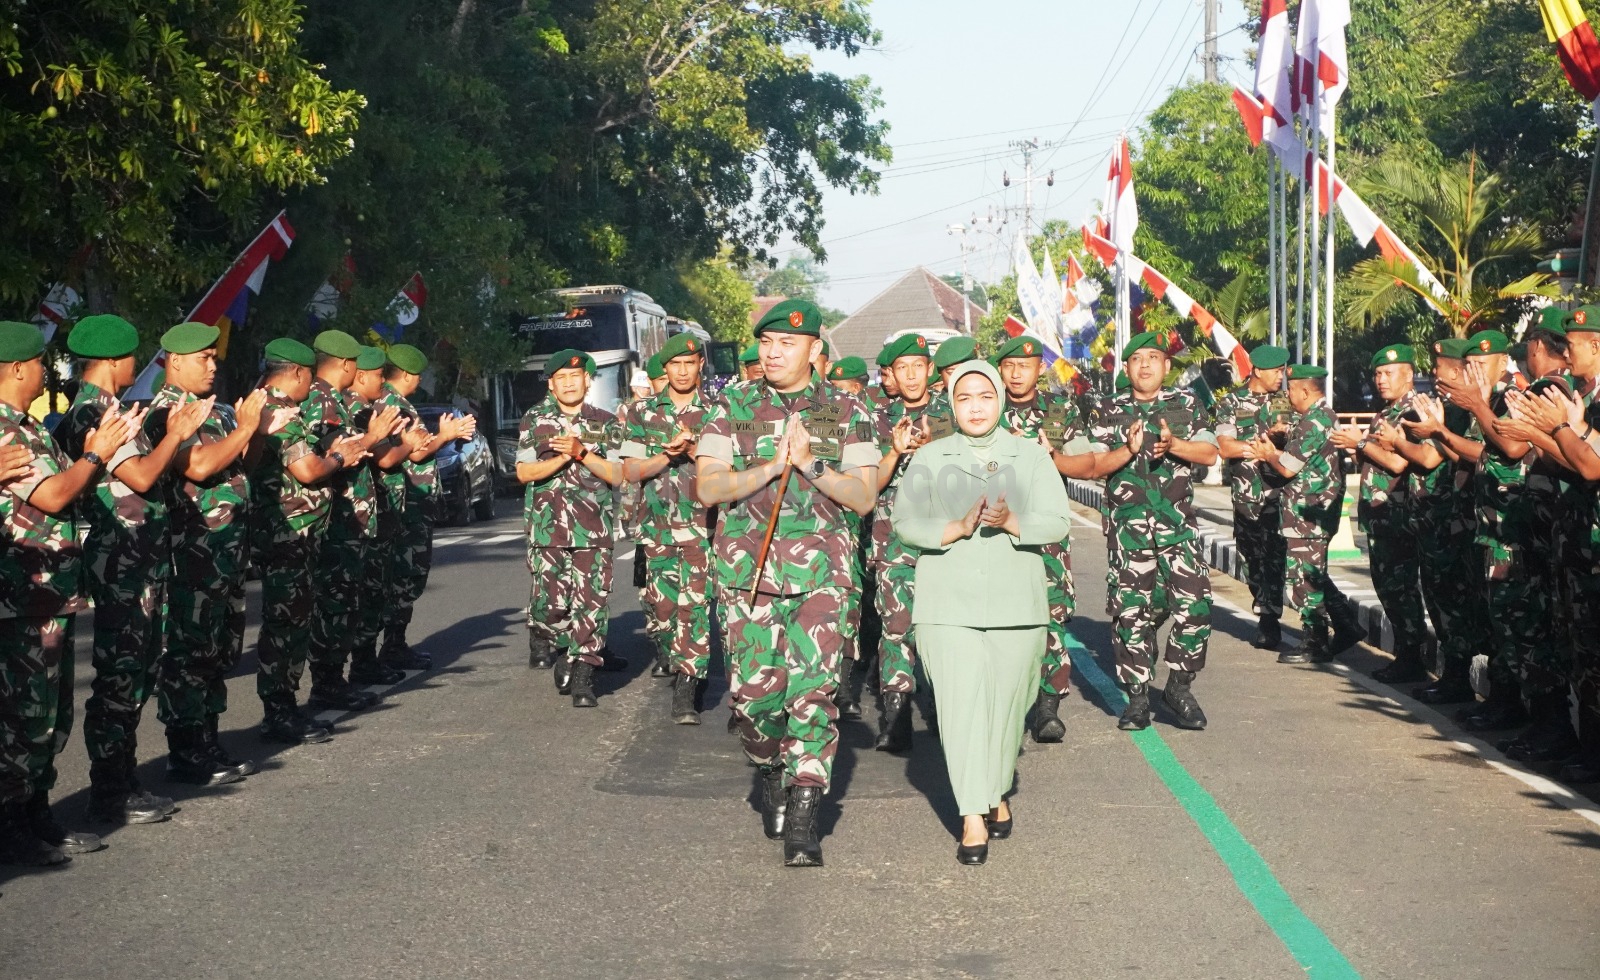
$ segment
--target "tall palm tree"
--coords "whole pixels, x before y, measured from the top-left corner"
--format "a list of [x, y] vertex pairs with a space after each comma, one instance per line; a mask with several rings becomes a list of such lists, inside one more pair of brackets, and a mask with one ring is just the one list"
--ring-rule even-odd
[[1437, 297], [1410, 263], [1373, 256], [1358, 263], [1340, 280], [1345, 309], [1369, 324], [1401, 304], [1419, 299], [1449, 324], [1455, 337], [1463, 337], [1538, 297], [1557, 297], [1560, 291], [1549, 275], [1537, 272], [1500, 286], [1488, 283], [1496, 277], [1482, 274], [1490, 264], [1533, 260], [1543, 244], [1537, 227], [1525, 221], [1505, 219], [1501, 214], [1506, 204], [1499, 175], [1481, 173], [1475, 155], [1464, 162], [1434, 166], [1389, 154], [1356, 184], [1358, 192], [1372, 199], [1385, 201], [1417, 218], [1432, 232], [1427, 242], [1412, 244], [1419, 261], [1444, 286], [1449, 298]]

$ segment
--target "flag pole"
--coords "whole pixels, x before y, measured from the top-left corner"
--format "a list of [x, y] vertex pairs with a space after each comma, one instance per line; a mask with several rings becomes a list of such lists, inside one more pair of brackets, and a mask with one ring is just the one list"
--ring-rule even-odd
[[1296, 271], [1295, 330], [1295, 353], [1297, 362], [1305, 363], [1305, 310], [1306, 288], [1307, 226], [1307, 181], [1302, 168], [1299, 178], [1299, 198], [1298, 258]]
[[1279, 332], [1278, 283], [1277, 279], [1278, 265], [1277, 242], [1277, 188], [1279, 165], [1269, 143], [1268, 161], [1269, 165], [1269, 316], [1270, 343], [1278, 344]]
[[1334, 324], [1336, 255], [1336, 225], [1333, 207], [1333, 183], [1336, 178], [1335, 163], [1335, 106], [1329, 102], [1329, 124], [1326, 136], [1327, 143], [1328, 193], [1329, 209], [1326, 232], [1326, 243], [1325, 320], [1324, 324], [1325, 336], [1324, 350], [1328, 375], [1327, 388], [1331, 407], [1333, 403], [1334, 351]]
[[1317, 176], [1317, 163], [1321, 156], [1320, 149], [1321, 137], [1320, 114], [1316, 93], [1316, 81], [1312, 82], [1312, 93], [1307, 103], [1311, 118], [1310, 158], [1309, 163], [1312, 205], [1310, 209], [1308, 315], [1309, 335], [1310, 339], [1309, 354], [1310, 363], [1320, 363], [1321, 332], [1320, 281], [1321, 224], [1318, 198], [1320, 182]]

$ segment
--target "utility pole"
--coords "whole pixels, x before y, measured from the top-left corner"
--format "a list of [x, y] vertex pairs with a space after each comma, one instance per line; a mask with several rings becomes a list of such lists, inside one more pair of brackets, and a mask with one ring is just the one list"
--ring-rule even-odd
[[[1032, 188], [1035, 181], [1042, 181], [1047, 186], [1053, 186], [1053, 169], [1047, 176], [1041, 177], [1035, 176], [1033, 170], [1033, 156], [1038, 150], [1048, 148], [1054, 144], [1049, 141], [1042, 142], [1037, 139], [1012, 141], [1008, 145], [1020, 149], [1024, 159], [1024, 175], [1021, 179], [1024, 191], [1023, 217], [1024, 221], [1022, 233], [1026, 236], [1032, 234]], [[1008, 173], [1003, 173], [1003, 186], [1009, 187], [1012, 181]]]
[[[973, 213], [968, 223], [956, 223], [947, 226], [947, 234], [960, 236], [960, 245], [962, 270], [963, 320], [964, 333], [970, 336], [972, 332], [970, 317], [971, 300], [970, 295], [972, 287], [968, 266], [968, 255], [977, 250], [977, 245], [969, 240], [969, 236], [980, 231], [994, 231], [995, 219], [991, 210], [986, 216], [983, 223], [991, 227], [981, 229], [978, 217]], [[1002, 218], [1001, 227], [1005, 223]]]
[[1204, 32], [1202, 60], [1205, 82], [1214, 83], [1219, 82], [1218, 73], [1219, 54], [1218, 49], [1218, 17], [1220, 0], [1200, 0], [1204, 7]]

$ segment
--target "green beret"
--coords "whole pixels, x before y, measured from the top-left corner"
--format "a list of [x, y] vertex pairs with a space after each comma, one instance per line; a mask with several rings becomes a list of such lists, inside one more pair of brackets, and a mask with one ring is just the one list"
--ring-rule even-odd
[[45, 347], [44, 337], [40, 329], [32, 324], [13, 321], [0, 321], [0, 363], [5, 363], [29, 361], [41, 356]]
[[940, 371], [960, 363], [977, 358], [976, 343], [972, 337], [959, 336], [941, 343], [934, 354], [934, 365]]
[[1290, 353], [1286, 348], [1270, 344], [1261, 344], [1249, 353], [1252, 367], [1256, 369], [1267, 370], [1282, 368], [1288, 364]]
[[1470, 341], [1464, 338], [1451, 337], [1436, 341], [1433, 346], [1434, 355], [1436, 360], [1440, 358], [1463, 360], [1472, 349], [1472, 345]]
[[1469, 351], [1469, 356], [1477, 356], [1508, 353], [1511, 344], [1510, 340], [1503, 332], [1491, 329], [1481, 331], [1472, 335], [1469, 339], [1474, 350]]
[[828, 380], [865, 380], [870, 372], [863, 358], [852, 356], [848, 356], [841, 359], [832, 366], [828, 374]]
[[1023, 334], [1010, 339], [999, 348], [991, 358], [991, 362], [997, 365], [999, 361], [1009, 358], [1043, 358], [1043, 345], [1038, 339], [1027, 334]]
[[1576, 378], [1569, 374], [1540, 377], [1532, 381], [1527, 388], [1527, 394], [1536, 395], [1553, 388], [1564, 396], [1569, 395], [1577, 389]]
[[819, 337], [822, 325], [822, 314], [815, 304], [801, 299], [793, 299], [776, 304], [761, 317], [754, 330], [755, 335], [758, 339], [764, 331], [769, 331]]
[[389, 361], [387, 354], [381, 348], [363, 345], [360, 350], [360, 354], [355, 359], [357, 369], [364, 371], [381, 370]]
[[361, 353], [362, 345], [351, 335], [343, 331], [330, 329], [322, 332], [316, 336], [312, 345], [316, 351], [338, 359], [358, 359]]
[[1122, 351], [1122, 358], [1125, 362], [1133, 353], [1145, 349], [1154, 349], [1166, 354], [1169, 348], [1169, 336], [1164, 332], [1157, 332], [1147, 331], [1132, 336]]
[[880, 350], [875, 359], [876, 365], [880, 368], [885, 368], [889, 367], [893, 360], [889, 356], [890, 348], [886, 346]]
[[163, 334], [161, 340], [161, 348], [171, 354], [191, 354], [215, 347], [220, 336], [220, 330], [216, 326], [193, 322], [186, 322], [172, 327]]
[[1393, 344], [1385, 347], [1376, 352], [1369, 365], [1373, 369], [1389, 364], [1409, 364], [1414, 366], [1416, 362], [1414, 349], [1410, 345], [1402, 344]]
[[900, 357], [909, 356], [914, 356], [927, 358], [931, 356], [926, 338], [920, 334], [913, 333], [902, 336], [890, 342], [880, 356], [885, 358], [890, 365]]
[[657, 380], [665, 376], [665, 368], [659, 351], [657, 354], [651, 356], [646, 363], [646, 371], [647, 377], [651, 380]]
[[1124, 371], [1119, 371], [1114, 382], [1114, 390], [1119, 392], [1127, 390], [1131, 388], [1131, 377]]
[[1566, 323], [1571, 314], [1557, 307], [1551, 306], [1540, 311], [1540, 318], [1536, 328], [1561, 337], [1565, 337], [1567, 333]]
[[759, 342], [752, 344], [741, 352], [739, 359], [741, 364], [757, 363], [760, 359]]
[[1328, 372], [1325, 367], [1314, 364], [1296, 364], [1289, 367], [1288, 380], [1320, 380], [1327, 378]]
[[421, 375], [427, 368], [429, 364], [428, 358], [417, 348], [408, 344], [395, 344], [387, 350], [387, 361], [403, 372], [414, 375]]
[[92, 359], [105, 359], [120, 358], [134, 353], [139, 343], [137, 329], [126, 320], [113, 314], [101, 314], [82, 318], [73, 327], [67, 338], [68, 349], [77, 356]]
[[1600, 332], [1600, 306], [1586, 305], [1575, 310], [1565, 319], [1565, 327], [1568, 334], [1575, 332]]
[[310, 368], [315, 366], [315, 352], [302, 342], [291, 338], [277, 338], [267, 344], [264, 350], [264, 358], [270, 362], [285, 362]]
[[700, 338], [688, 333], [680, 333], [669, 339], [663, 346], [658, 355], [663, 365], [677, 357], [684, 356], [704, 356], [704, 345]]
[[573, 367], [581, 367], [592, 377], [597, 371], [597, 366], [592, 356], [585, 352], [570, 348], [553, 353], [546, 358], [544, 365], [544, 371], [547, 378], [551, 376], [558, 371]]

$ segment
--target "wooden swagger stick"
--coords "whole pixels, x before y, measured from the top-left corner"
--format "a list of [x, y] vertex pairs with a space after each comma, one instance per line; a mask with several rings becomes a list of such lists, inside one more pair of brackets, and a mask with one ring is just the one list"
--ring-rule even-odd
[[748, 595], [748, 601], [754, 603], [757, 592], [768, 557], [772, 540], [775, 532], [787, 486], [791, 476], [793, 465], [791, 461], [786, 462], [777, 483], [777, 496], [767, 524], [765, 534], [758, 556], [754, 579]]

